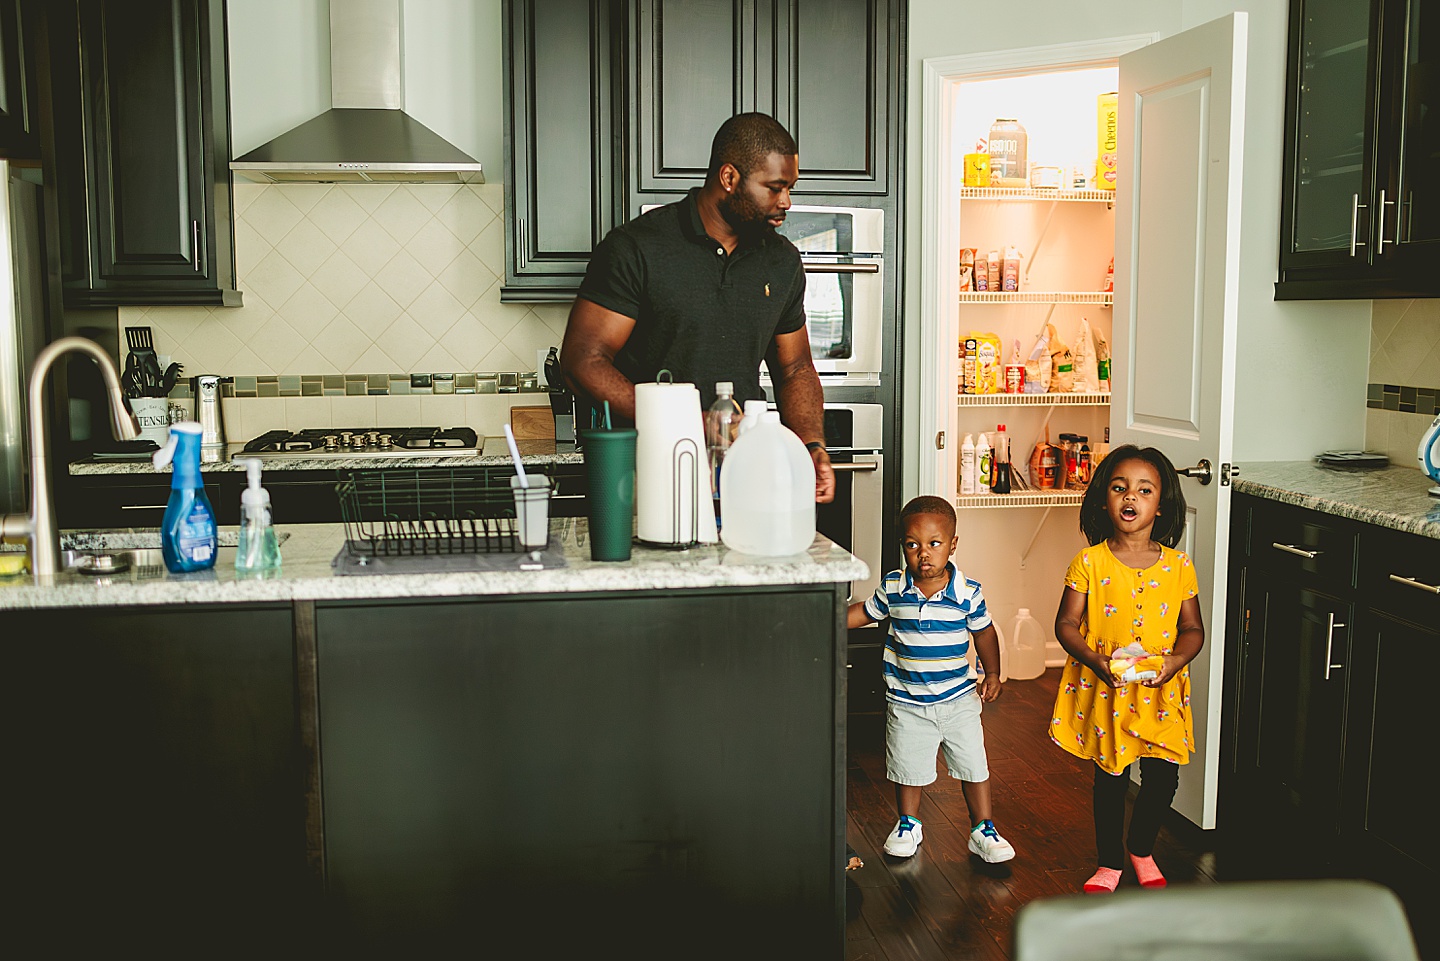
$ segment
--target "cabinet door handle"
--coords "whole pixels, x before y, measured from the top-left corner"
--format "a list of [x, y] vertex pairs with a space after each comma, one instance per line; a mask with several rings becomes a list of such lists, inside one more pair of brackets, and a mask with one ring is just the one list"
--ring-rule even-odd
[[1276, 549], [1308, 559], [1313, 559], [1323, 552], [1318, 550], [1308, 550], [1295, 546], [1272, 541], [1272, 547]]
[[1364, 208], [1368, 209], [1366, 205], [1359, 203], [1359, 195], [1357, 193], [1352, 196], [1352, 218], [1349, 253], [1352, 258], [1356, 255], [1356, 248], [1365, 246], [1366, 244], [1357, 240], [1358, 220], [1358, 214], [1360, 209]]
[[524, 218], [517, 218], [517, 258], [520, 270], [524, 270], [528, 264], [528, 259], [526, 247], [526, 222]]
[[872, 262], [850, 263], [808, 262], [803, 264], [804, 273], [855, 273], [880, 273], [880, 264]]
[[195, 271], [200, 273], [201, 265], [198, 220], [192, 220], [192, 255]]
[[1335, 621], [1333, 612], [1328, 614], [1327, 641], [1327, 646], [1325, 658], [1325, 665], [1324, 680], [1328, 681], [1332, 670], [1343, 669], [1344, 665], [1331, 663], [1333, 644], [1333, 633], [1336, 628], [1344, 628], [1346, 624]]
[[1397, 215], [1397, 227], [1395, 240], [1387, 240], [1385, 236], [1385, 218], [1387, 205], [1395, 205], [1395, 201], [1386, 201], [1386, 191], [1382, 189], [1379, 195], [1379, 244], [1381, 252], [1386, 243], [1398, 243], [1399, 235], [1399, 231], [1398, 212]]
[[863, 462], [853, 463], [843, 462], [831, 464], [832, 469], [837, 472], [873, 472], [877, 470], [879, 465], [874, 462]]
[[1389, 574], [1389, 580], [1400, 584], [1436, 594], [1440, 594], [1440, 585], [1431, 585], [1418, 580], [1406, 577], [1396, 574]]

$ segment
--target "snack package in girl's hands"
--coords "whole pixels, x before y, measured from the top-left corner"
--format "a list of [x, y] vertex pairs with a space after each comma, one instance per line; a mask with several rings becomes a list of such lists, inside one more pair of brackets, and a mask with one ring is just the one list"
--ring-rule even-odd
[[1025, 363], [1025, 378], [1023, 388], [1023, 393], [1047, 393], [1051, 376], [1050, 341], [1054, 333], [1053, 325], [1046, 323], [1039, 335]]
[[1087, 318], [1082, 317], [1073, 354], [1074, 380], [1074, 390], [1080, 392], [1095, 392], [1099, 390], [1098, 382], [1097, 361], [1091, 328]]
[[1110, 672], [1118, 682], [1131, 683], [1156, 677], [1163, 669], [1163, 655], [1150, 655], [1138, 642], [1133, 642], [1112, 652], [1109, 663]]

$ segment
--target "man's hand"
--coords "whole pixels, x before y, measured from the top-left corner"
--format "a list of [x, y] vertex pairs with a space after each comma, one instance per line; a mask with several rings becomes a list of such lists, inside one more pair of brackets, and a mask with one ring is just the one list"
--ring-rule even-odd
[[822, 446], [810, 450], [815, 470], [815, 499], [817, 503], [828, 503], [834, 500], [835, 488], [835, 476], [828, 453]]

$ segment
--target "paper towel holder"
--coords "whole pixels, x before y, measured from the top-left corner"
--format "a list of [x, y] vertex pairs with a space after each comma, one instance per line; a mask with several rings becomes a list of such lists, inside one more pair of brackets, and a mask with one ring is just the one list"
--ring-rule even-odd
[[[634, 542], [650, 548], [684, 550], [698, 545], [700, 493], [699, 482], [699, 447], [692, 438], [679, 438], [672, 447], [671, 467], [672, 538], [668, 541], [652, 541], [636, 537]], [[690, 528], [692, 540], [681, 540], [682, 494], [687, 477], [687, 465], [689, 488], [692, 492]]]

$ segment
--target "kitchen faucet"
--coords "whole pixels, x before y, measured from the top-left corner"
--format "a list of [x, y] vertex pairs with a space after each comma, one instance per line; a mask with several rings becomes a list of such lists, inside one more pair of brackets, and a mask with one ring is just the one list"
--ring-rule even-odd
[[54, 510], [48, 483], [47, 456], [43, 392], [45, 380], [53, 363], [61, 356], [72, 351], [88, 354], [99, 367], [106, 386], [111, 412], [114, 435], [121, 440], [133, 440], [139, 436], [138, 422], [128, 410], [123, 399], [118, 371], [107, 353], [97, 343], [84, 338], [71, 336], [58, 339], [42, 349], [35, 359], [28, 388], [28, 400], [31, 504], [29, 516], [14, 514], [0, 515], [0, 534], [7, 543], [27, 542], [30, 570], [36, 579], [49, 578], [59, 573], [59, 547]]

